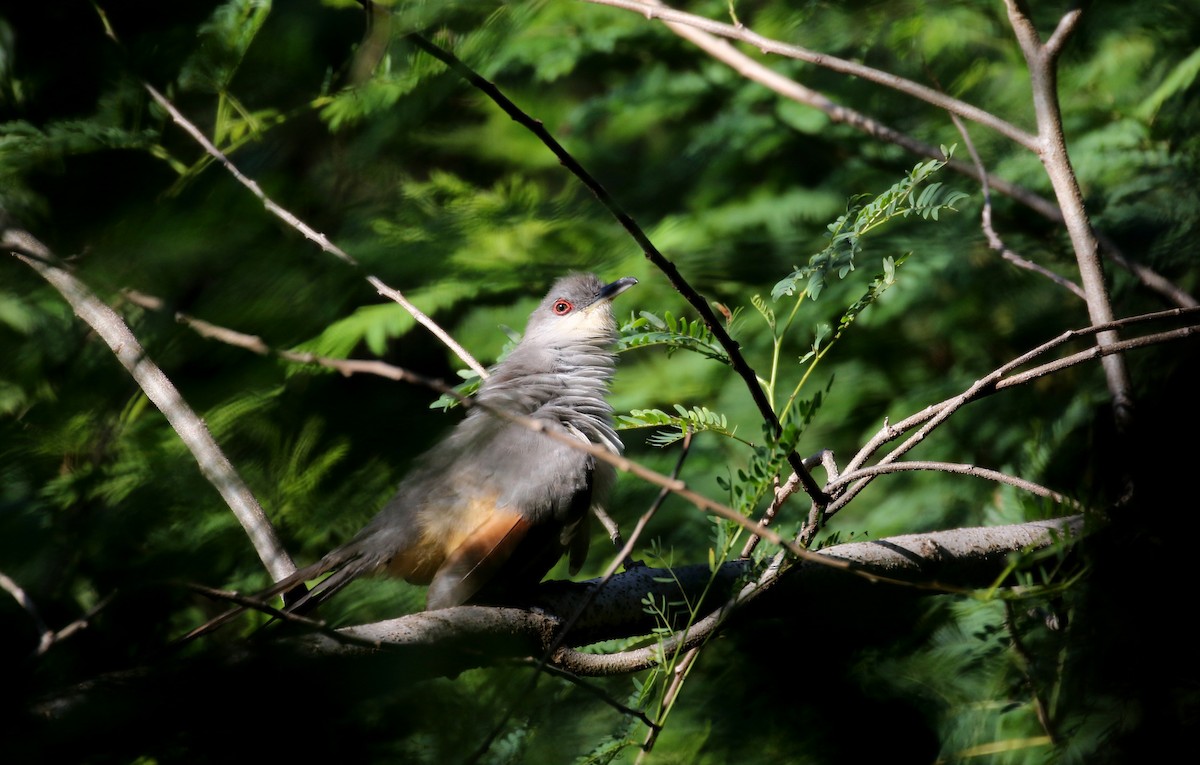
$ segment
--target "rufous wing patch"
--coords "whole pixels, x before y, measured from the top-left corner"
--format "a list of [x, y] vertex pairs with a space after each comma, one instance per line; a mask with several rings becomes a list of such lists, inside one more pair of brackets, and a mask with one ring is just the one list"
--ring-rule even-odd
[[509, 559], [516, 548], [529, 532], [531, 525], [521, 514], [497, 510], [483, 523], [474, 530], [451, 552], [434, 577], [427, 594], [427, 608], [431, 610], [459, 605], [467, 601], [481, 589]]
[[424, 585], [430, 583], [452, 554], [478, 529], [484, 526], [493, 518], [496, 511], [496, 493], [471, 490], [464, 496], [458, 493], [439, 498], [439, 501], [426, 503], [415, 513], [415, 522], [420, 530], [413, 544], [397, 552], [387, 565], [387, 571], [392, 576], [403, 578], [410, 583]]

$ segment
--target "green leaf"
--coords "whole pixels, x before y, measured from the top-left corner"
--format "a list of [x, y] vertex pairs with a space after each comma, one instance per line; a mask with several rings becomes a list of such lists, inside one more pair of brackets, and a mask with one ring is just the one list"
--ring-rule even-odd
[[726, 364], [730, 363], [728, 355], [711, 331], [698, 319], [691, 321], [673, 316], [670, 312], [666, 312], [660, 317], [649, 312], [641, 312], [638, 317], [626, 322], [618, 331], [617, 352], [656, 345], [665, 345], [670, 350], [687, 350]]

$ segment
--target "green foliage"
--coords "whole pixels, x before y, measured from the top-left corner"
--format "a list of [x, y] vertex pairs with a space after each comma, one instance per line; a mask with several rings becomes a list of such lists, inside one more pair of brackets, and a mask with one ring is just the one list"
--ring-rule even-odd
[[728, 355], [708, 328], [698, 319], [690, 321], [684, 317], [676, 318], [671, 312], [664, 312], [661, 317], [648, 311], [640, 311], [637, 317], [623, 324], [619, 329], [618, 351], [655, 345], [664, 345], [669, 353], [680, 349], [694, 352], [729, 365]]
[[[931, 175], [946, 165], [943, 160], [930, 160], [918, 164], [900, 181], [884, 192], [867, 201], [865, 196], [854, 201], [847, 212], [828, 226], [829, 243], [822, 251], [812, 256], [807, 266], [795, 268], [789, 276], [778, 282], [772, 290], [772, 299], [794, 295], [799, 291], [816, 301], [833, 273], [843, 280], [854, 268], [854, 259], [862, 250], [864, 236], [895, 219], [913, 215], [937, 221], [942, 211], [952, 210], [969, 196], [963, 192], [948, 189], [940, 182], [929, 183], [921, 188]], [[953, 150], [942, 147], [943, 154], [948, 158]]]
[[[628, 437], [628, 457], [669, 473], [685, 432], [723, 436], [691, 439], [681, 479], [755, 518], [793, 451], [831, 450], [843, 461], [880, 428], [955, 394], [1002, 363], [1084, 321], [1084, 307], [1059, 288], [994, 256], [979, 229], [975, 182], [760, 85], [643, 15], [587, 3], [391, 3], [369, 29], [354, 0], [296, 3], [231, 0], [220, 3], [81, 5], [13, 2], [0, 11], [0, 218], [31, 230], [117, 311], [211, 430], [302, 564], [350, 538], [381, 505], [411, 462], [452, 420], [423, 388], [279, 363], [198, 336], [172, 319], [176, 310], [262, 339], [265, 344], [343, 358], [380, 358], [429, 377], [452, 380], [459, 361], [361, 278], [369, 273], [396, 287], [486, 363], [550, 281], [566, 269], [634, 276], [615, 383], [622, 429], [656, 428], [646, 445]], [[1189, 514], [1170, 514], [1193, 455], [1175, 444], [1197, 425], [1196, 354], [1183, 344], [1130, 353], [1141, 442], [1112, 435], [1102, 374], [1082, 365], [971, 404], [919, 445], [912, 457], [986, 465], [1042, 482], [1101, 511], [1126, 496], [1113, 479], [1133, 463], [1144, 477], [1122, 522], [1085, 549], [1014, 558], [1009, 572], [1018, 586], [962, 595], [813, 593], [731, 625], [688, 666], [678, 697], [668, 697], [681, 656], [632, 677], [593, 678], [594, 684], [665, 725], [646, 762], [776, 763], [884, 760], [1028, 763], [1152, 761], [1194, 739], [1195, 651], [1170, 615], [1187, 609]], [[88, 615], [88, 624], [37, 657], [35, 620], [2, 590], [7, 701], [0, 741], [12, 761], [131, 762], [228, 759], [228, 743], [210, 735], [231, 719], [253, 719], [260, 730], [294, 728], [294, 708], [258, 704], [264, 686], [287, 698], [327, 699], [319, 732], [247, 742], [244, 759], [458, 762], [494, 733], [485, 762], [634, 762], [647, 728], [584, 688], [503, 666], [412, 685], [406, 665], [309, 663], [255, 642], [255, 660], [232, 671], [208, 657], [246, 638], [234, 628], [179, 659], [171, 641], [224, 606], [195, 598], [180, 582], [252, 591], [266, 580], [245, 534], [164, 419], [60, 297], [21, 262], [9, 257], [0, 283], [0, 572], [22, 586], [53, 630]], [[1200, 23], [1190, 4], [1091, 4], [1065, 46], [1058, 73], [1067, 141], [1093, 224], [1129, 257], [1193, 294], [1200, 285], [1193, 244], [1200, 230], [1200, 100], [1195, 99]], [[932, 85], [1031, 130], [1028, 70], [997, 3], [713, 3], [687, 9]], [[1064, 511], [969, 478], [907, 474], [883, 477], [831, 520], [820, 542], [1038, 519]], [[416, 31], [447, 47], [546, 127], [595, 176], [707, 301], [731, 307], [726, 324], [785, 429], [771, 434], [717, 340], [595, 199], [531, 133], [406, 37]], [[736, 45], [777, 73], [934, 147], [964, 140], [945, 116], [884, 87]], [[657, 565], [726, 561], [739, 553], [745, 533], [670, 499], [649, 523], [636, 554]], [[146, 96], [144, 80], [158, 89], [270, 197], [352, 254], [360, 268], [330, 258], [276, 219]], [[1011, 249], [1070, 277], [1076, 260], [1060, 227], [1013, 198], [993, 193], [993, 222]], [[365, 581], [327, 604], [333, 625], [419, 609], [421, 587]], [[1040, 158], [988, 129], [967, 125], [990, 174], [1053, 198]], [[1164, 301], [1122, 268], [1105, 263], [1117, 316], [1160, 310]], [[699, 618], [695, 602], [644, 602], [662, 620], [656, 632], [586, 647], [591, 652], [660, 644], [669, 617]], [[622, 475], [608, 510], [625, 530], [659, 490]], [[799, 496], [782, 505], [774, 528], [793, 534], [809, 508]], [[127, 287], [162, 299], [163, 311], [134, 309], [119, 296]], [[1058, 9], [1033, 8], [1043, 38], [1056, 27]], [[598, 531], [587, 576], [609, 563]], [[1036, 711], [1037, 694], [1047, 701], [1055, 745]], [[479, 379], [459, 371], [459, 393], [471, 396]]]
[[663, 447], [676, 443], [684, 438], [688, 433], [713, 432], [731, 438], [738, 438], [729, 428], [727, 418], [702, 406], [698, 406], [688, 409], [680, 405], [675, 405], [676, 414], [672, 415], [657, 409], [633, 410], [627, 415], [617, 415], [616, 426], [619, 431], [638, 428], [668, 426], [677, 428], [679, 432], [671, 431], [659, 431], [648, 438], [647, 442], [654, 446]]
[[195, 53], [180, 69], [178, 80], [181, 87], [189, 89], [201, 89], [213, 93], [223, 94], [232, 81], [247, 52], [269, 16], [272, 5], [271, 0], [230, 0], [216, 9], [207, 21], [198, 27], [198, 47]]

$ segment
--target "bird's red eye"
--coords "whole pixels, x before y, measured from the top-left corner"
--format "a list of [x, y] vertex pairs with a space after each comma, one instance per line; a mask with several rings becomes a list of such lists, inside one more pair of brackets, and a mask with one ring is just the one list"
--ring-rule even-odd
[[573, 310], [573, 304], [567, 300], [559, 299], [554, 302], [552, 309], [556, 315], [565, 315], [569, 313]]

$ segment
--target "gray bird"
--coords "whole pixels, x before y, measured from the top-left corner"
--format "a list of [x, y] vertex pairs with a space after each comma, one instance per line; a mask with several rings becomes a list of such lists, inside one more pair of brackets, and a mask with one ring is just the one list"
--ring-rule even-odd
[[497, 601], [536, 584], [566, 551], [573, 575], [585, 560], [589, 538], [587, 523], [590, 507], [602, 505], [615, 478], [614, 468], [591, 455], [487, 411], [497, 409], [548, 422], [583, 440], [620, 454], [623, 446], [611, 422], [612, 409], [605, 399], [613, 372], [616, 330], [611, 301], [638, 281], [630, 276], [605, 285], [593, 274], [572, 274], [558, 280], [531, 315], [522, 340], [480, 386], [476, 405], [443, 440], [419, 458], [385, 507], [349, 542], [276, 584], [265, 595], [286, 592], [329, 571], [335, 572], [288, 606], [301, 611], [318, 604], [361, 575], [382, 571], [417, 584], [428, 584], [427, 609], [438, 609], [475, 601]]

